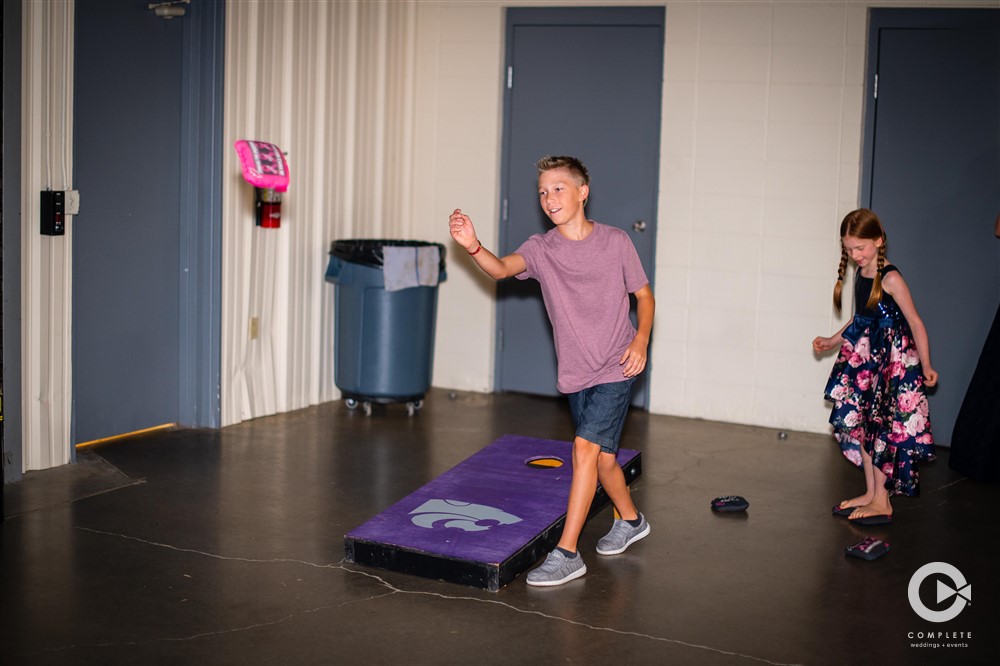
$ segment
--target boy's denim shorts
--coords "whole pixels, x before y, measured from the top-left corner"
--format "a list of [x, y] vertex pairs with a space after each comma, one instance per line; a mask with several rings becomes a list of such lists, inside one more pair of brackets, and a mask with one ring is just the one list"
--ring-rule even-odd
[[567, 395], [573, 418], [576, 425], [576, 436], [598, 444], [602, 451], [613, 454], [617, 453], [624, 422], [630, 404], [632, 388], [637, 378], [633, 377], [622, 381], [597, 385]]

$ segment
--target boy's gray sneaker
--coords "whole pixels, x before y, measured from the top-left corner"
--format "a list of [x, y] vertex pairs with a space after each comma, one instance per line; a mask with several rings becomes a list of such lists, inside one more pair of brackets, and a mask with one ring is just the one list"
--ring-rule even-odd
[[526, 579], [527, 584], [534, 586], [556, 586], [566, 583], [582, 576], [586, 573], [587, 569], [582, 557], [578, 552], [575, 558], [569, 558], [556, 548], [548, 554], [542, 565], [530, 572]]
[[633, 527], [624, 519], [616, 519], [609, 533], [600, 539], [597, 545], [597, 553], [603, 555], [615, 555], [623, 552], [633, 543], [647, 536], [650, 532], [650, 526], [643, 515], [639, 512], [640, 523], [637, 527]]

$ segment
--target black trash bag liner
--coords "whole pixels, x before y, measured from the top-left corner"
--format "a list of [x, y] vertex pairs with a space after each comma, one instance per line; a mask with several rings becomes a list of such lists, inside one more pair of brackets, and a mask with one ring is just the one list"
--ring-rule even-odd
[[383, 267], [383, 247], [417, 247], [438, 246], [440, 255], [440, 271], [444, 273], [446, 265], [445, 256], [446, 251], [443, 244], [423, 241], [374, 239], [333, 240], [329, 254], [344, 261], [356, 264], [378, 268]]

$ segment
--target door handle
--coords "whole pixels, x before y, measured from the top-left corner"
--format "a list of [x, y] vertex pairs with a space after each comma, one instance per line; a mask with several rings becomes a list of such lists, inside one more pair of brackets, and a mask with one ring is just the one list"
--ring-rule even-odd
[[642, 220], [637, 220], [632, 226], [633, 231], [640, 232], [644, 232], [646, 229], [646, 223]]

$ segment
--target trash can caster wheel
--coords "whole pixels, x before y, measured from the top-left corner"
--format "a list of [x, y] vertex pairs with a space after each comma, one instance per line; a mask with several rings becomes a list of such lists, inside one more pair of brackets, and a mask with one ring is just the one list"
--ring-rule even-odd
[[372, 403], [369, 401], [364, 401], [362, 405], [363, 412], [366, 417], [370, 417], [372, 413]]
[[416, 412], [420, 410], [423, 406], [423, 400], [419, 400], [415, 401], [410, 401], [406, 403], [407, 413], [410, 417], [414, 416]]
[[352, 398], [347, 398], [344, 403], [349, 410], [353, 410], [357, 409], [359, 403], [356, 399]]

